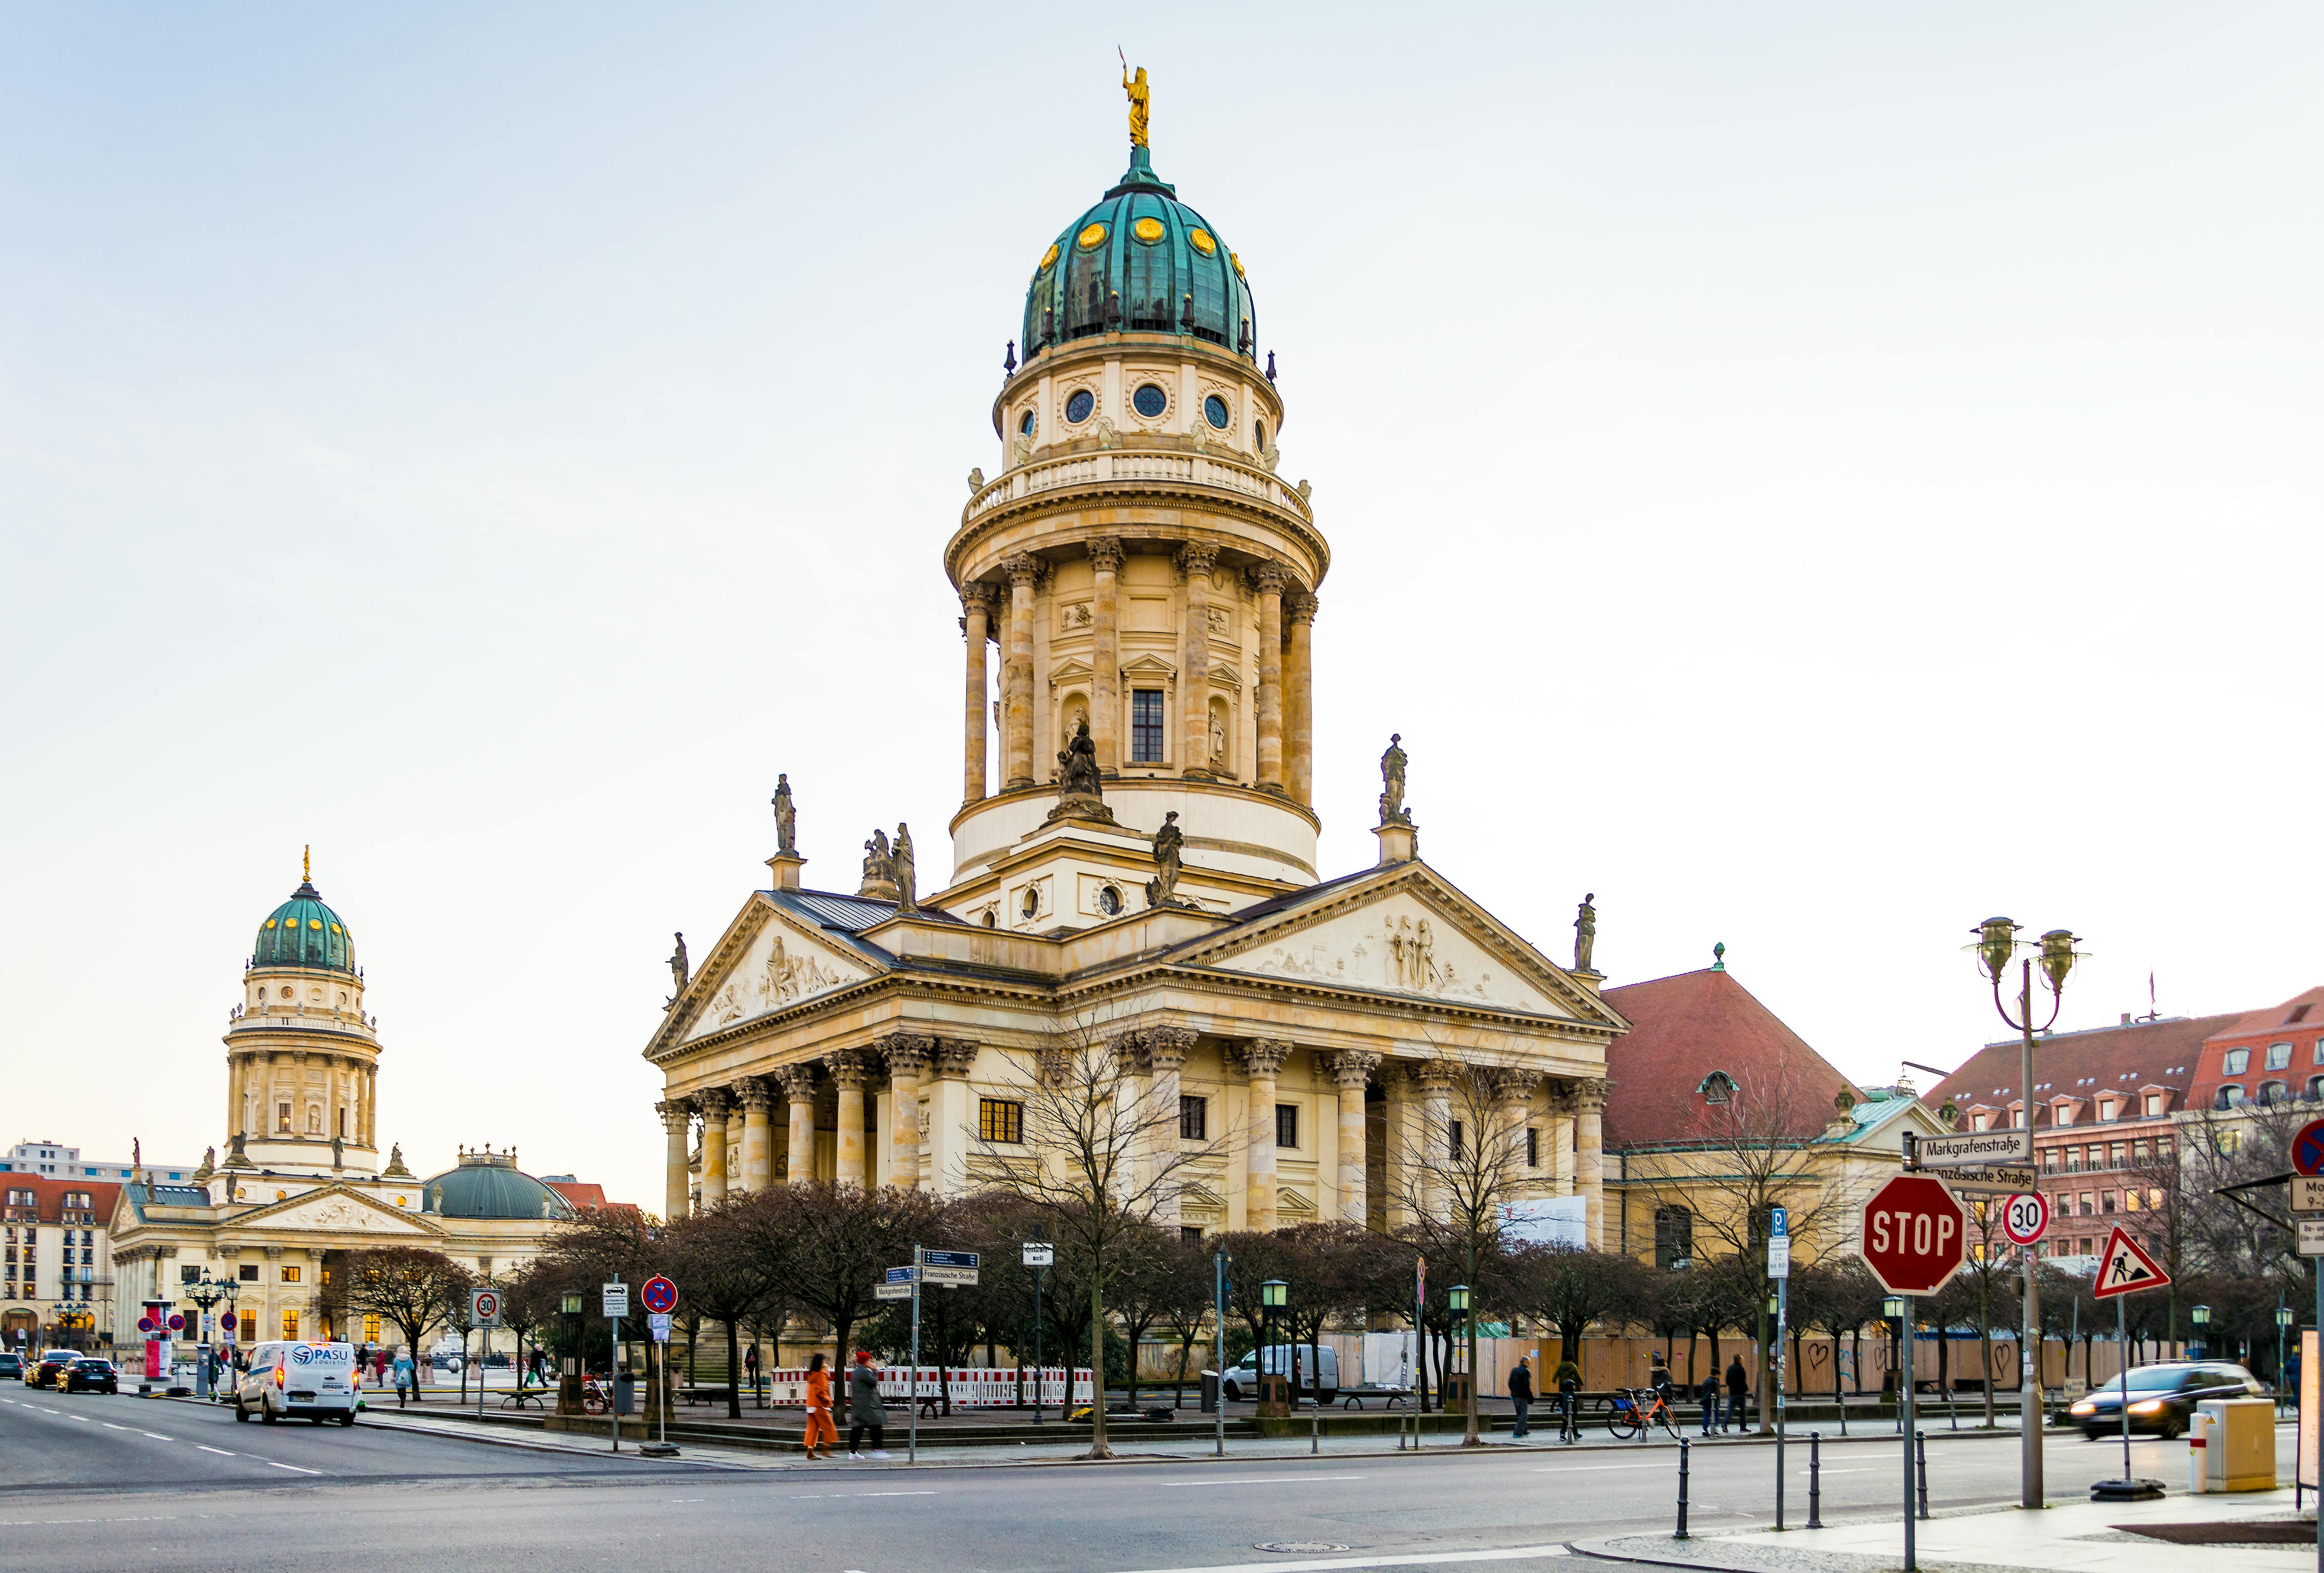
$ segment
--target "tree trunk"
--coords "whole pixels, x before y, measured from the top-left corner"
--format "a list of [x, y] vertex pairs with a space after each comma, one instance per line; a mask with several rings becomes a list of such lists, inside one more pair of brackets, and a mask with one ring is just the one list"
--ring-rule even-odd
[[[1093, 1370], [1093, 1430], [1091, 1447], [1084, 1458], [1094, 1459], [1112, 1457], [1107, 1442], [1106, 1421], [1104, 1343], [1106, 1329], [1102, 1302], [1102, 1290], [1097, 1274], [1092, 1273], [1091, 1292]], [[1069, 1364], [1065, 1376], [1066, 1407], [1070, 1412], [1071, 1379]]]
[[739, 1420], [742, 1415], [739, 1383], [741, 1366], [738, 1331], [734, 1320], [729, 1320], [725, 1322], [728, 1365], [728, 1409], [730, 1420]]
[[[1476, 1320], [1472, 1299], [1471, 1310], [1464, 1314], [1465, 1329], [1464, 1347], [1466, 1359], [1464, 1447], [1481, 1446], [1479, 1415], [1480, 1395]], [[1468, 1244], [1467, 1261], [1468, 1281], [1472, 1285], [1477, 1282], [1476, 1245], [1473, 1234]]]

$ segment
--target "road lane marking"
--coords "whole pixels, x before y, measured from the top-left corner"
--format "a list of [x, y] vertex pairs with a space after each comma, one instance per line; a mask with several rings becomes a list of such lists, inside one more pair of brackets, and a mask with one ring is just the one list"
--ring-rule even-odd
[[1166, 1481], [1158, 1484], [1177, 1487], [1193, 1487], [1216, 1486], [1250, 1486], [1267, 1484], [1301, 1484], [1310, 1482], [1335, 1481], [1339, 1482], [1361, 1480], [1366, 1477], [1360, 1475], [1329, 1475], [1241, 1479], [1238, 1478], [1218, 1478], [1184, 1481]]
[[237, 1456], [232, 1452], [199, 1444], [196, 1444], [200, 1450], [209, 1451], [219, 1456], [230, 1458]]
[[1539, 1467], [1534, 1472], [1556, 1473], [1584, 1472], [1600, 1472], [1613, 1470], [1630, 1470], [1669, 1467], [1667, 1465], [1657, 1463], [1638, 1463], [1600, 1466]]
[[149, 1438], [171, 1442], [174, 1439], [165, 1435], [143, 1430], [141, 1434]]
[[1484, 1550], [1420, 1552], [1365, 1557], [1334, 1558], [1291, 1561], [1277, 1560], [1210, 1566], [1206, 1568], [1148, 1570], [1143, 1573], [1250, 1573], [1263, 1568], [1279, 1573], [1327, 1573], [1331, 1570], [1561, 1558], [1570, 1555], [1563, 1544], [1545, 1544]]
[[[888, 1497], [931, 1495], [940, 1494], [932, 1488], [923, 1490], [855, 1492], [815, 1494], [788, 1494], [780, 1500], [818, 1500], [867, 1497]], [[699, 1501], [707, 1499], [678, 1499], [682, 1500]]]
[[106, 1429], [127, 1431], [135, 1429], [122, 1426], [110, 1422], [99, 1422], [105, 1425]]
[[270, 1460], [261, 1460], [272, 1467], [309, 1475], [320, 1475], [321, 1471]]

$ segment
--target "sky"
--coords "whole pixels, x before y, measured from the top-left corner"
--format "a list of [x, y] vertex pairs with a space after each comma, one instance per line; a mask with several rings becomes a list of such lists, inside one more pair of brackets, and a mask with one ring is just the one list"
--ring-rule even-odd
[[2314, 889], [2319, 465], [2323, 10], [2215, 5], [1179, 6], [1144, 38], [1050, 7], [344, 5], [0, 8], [0, 1073], [3, 1143], [36, 1137], [178, 1160], [223, 1142], [220, 1040], [259, 922], [298, 884], [300, 848], [355, 936], [383, 1039], [380, 1127], [423, 1174], [483, 1143], [659, 1206], [658, 1079], [640, 1053], [659, 1022], [673, 930], [702, 955], [765, 877], [776, 772], [792, 778], [809, 886], [851, 889], [872, 825], [918, 825], [924, 890], [942, 883], [958, 783], [959, 608], [940, 565], [973, 467], [1001, 468], [990, 409], [1033, 265], [1127, 161], [1117, 46], [1152, 77], [1154, 164], [1244, 260], [1287, 407], [1281, 473], [1308, 480], [1334, 555], [1314, 636], [1323, 871], [1369, 865], [1379, 751], [1401, 731], [1425, 859], [1554, 958], [1591, 892], [1612, 985], [1727, 962], [1738, 980], [1837, 1064], [1868, 1081], [1958, 1062], [2004, 1030], [1964, 946], [1988, 914], [2085, 936], [2061, 1027], [2165, 1015], [2260, 1008], [2324, 980]]

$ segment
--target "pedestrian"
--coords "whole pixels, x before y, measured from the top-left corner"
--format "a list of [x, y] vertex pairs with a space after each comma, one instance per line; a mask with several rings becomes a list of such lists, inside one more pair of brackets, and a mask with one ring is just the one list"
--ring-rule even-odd
[[870, 1351], [858, 1350], [849, 1384], [848, 1395], [850, 1421], [849, 1452], [851, 1458], [861, 1460], [864, 1456], [859, 1449], [864, 1430], [872, 1432], [872, 1458], [885, 1460], [889, 1456], [884, 1448], [884, 1406], [879, 1392], [879, 1375]]
[[536, 1386], [546, 1387], [545, 1370], [546, 1358], [544, 1350], [536, 1343], [530, 1352], [530, 1366], [533, 1383]]
[[[832, 1375], [825, 1367], [825, 1357], [818, 1350], [808, 1357], [806, 1382], [807, 1424], [804, 1438], [805, 1457], [811, 1460], [827, 1456], [827, 1449], [836, 1444], [837, 1435], [832, 1412]], [[818, 1452], [819, 1446], [826, 1451]]]
[[416, 1397], [416, 1367], [407, 1346], [399, 1346], [393, 1364], [394, 1380], [400, 1408], [404, 1407], [409, 1397]]
[[1706, 1437], [1714, 1435], [1719, 1428], [1720, 1412], [1720, 1403], [1721, 1384], [1719, 1375], [1715, 1370], [1707, 1374], [1698, 1386], [1696, 1394], [1702, 1405], [1701, 1434]]
[[1529, 1434], [1529, 1409], [1536, 1394], [1528, 1358], [1522, 1356], [1507, 1379], [1507, 1389], [1514, 1410], [1513, 1440], [1522, 1440]]
[[1745, 1430], [1743, 1415], [1749, 1391], [1749, 1375], [1738, 1354], [1732, 1360], [1725, 1374], [1729, 1397], [1724, 1429]]
[[755, 1403], [759, 1394], [759, 1356], [755, 1340], [745, 1349], [744, 1365], [746, 1380]]
[[1650, 1357], [1649, 1386], [1660, 1395], [1667, 1397], [1671, 1384], [1671, 1377], [1665, 1356], [1661, 1350], [1654, 1350]]
[[1578, 1440], [1577, 1408], [1578, 1396], [1582, 1378], [1581, 1367], [1576, 1361], [1570, 1358], [1562, 1358], [1554, 1374], [1554, 1380], [1560, 1396], [1563, 1416], [1564, 1440]]

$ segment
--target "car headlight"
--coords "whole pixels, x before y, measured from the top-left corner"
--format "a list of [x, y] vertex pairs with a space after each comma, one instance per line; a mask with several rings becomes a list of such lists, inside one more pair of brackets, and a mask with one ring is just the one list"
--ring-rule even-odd
[[2094, 1413], [2096, 1408], [2095, 1404], [2087, 1399], [2072, 1405], [2069, 1412], [2073, 1415], [2080, 1416]]
[[2134, 1414], [2143, 1415], [2154, 1414], [2162, 1412], [2167, 1407], [2163, 1400], [2149, 1400], [2132, 1404], [2129, 1412]]

